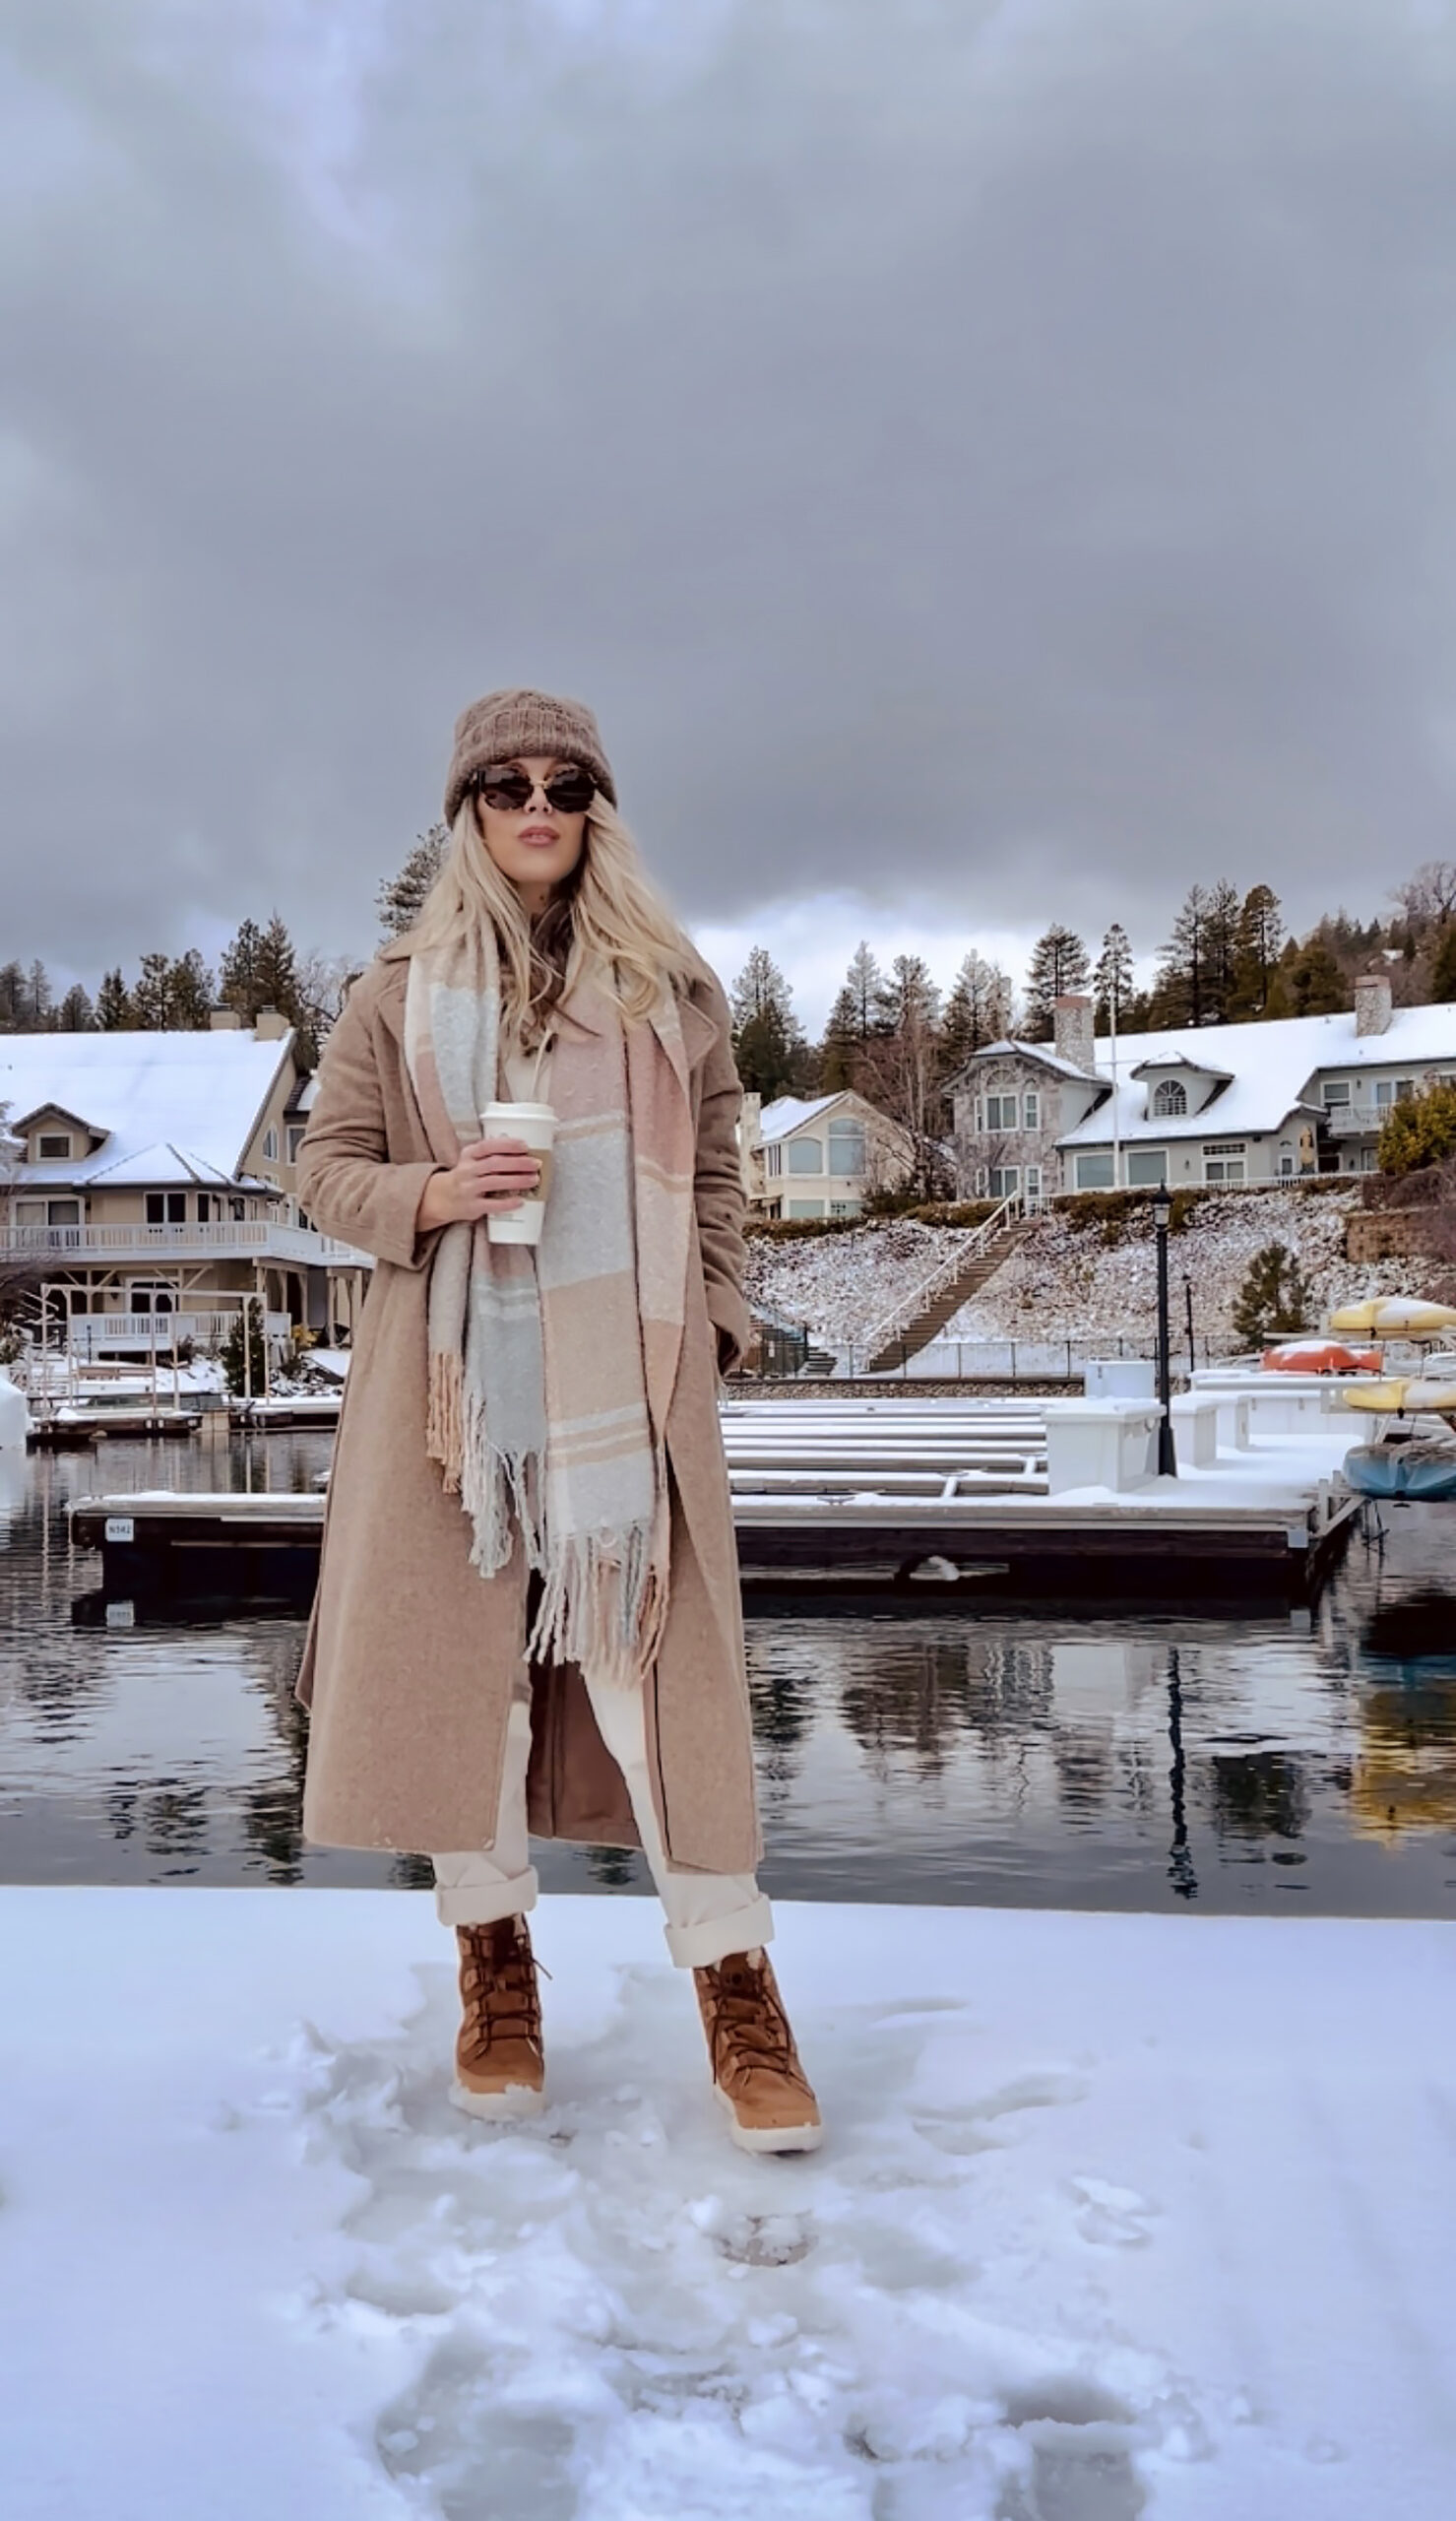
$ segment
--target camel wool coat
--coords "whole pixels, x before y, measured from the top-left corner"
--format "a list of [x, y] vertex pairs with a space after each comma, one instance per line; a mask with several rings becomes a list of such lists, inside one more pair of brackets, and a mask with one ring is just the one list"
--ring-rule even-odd
[[[392, 947], [356, 982], [323, 1055], [315, 1103], [298, 1159], [298, 1197], [317, 1228], [376, 1256], [355, 1340], [328, 1494], [320, 1576], [296, 1690], [311, 1712], [303, 1819], [304, 1835], [316, 1842], [423, 1852], [490, 1845], [495, 1834], [510, 1695], [525, 1654], [528, 1580], [522, 1553], [489, 1580], [470, 1564], [470, 1519], [425, 1453], [427, 1273], [437, 1234], [415, 1234], [419, 1196], [435, 1170], [402, 1049], [408, 948]], [[719, 1376], [744, 1352], [750, 1329], [741, 1292], [743, 1196], [735, 1132], [741, 1099], [723, 990], [706, 968], [678, 1001], [698, 1150], [682, 1354], [665, 1429], [671, 1507], [669, 1608], [658, 1665], [646, 1685], [648, 1737], [659, 1823], [673, 1866], [719, 1873], [750, 1873], [760, 1855], [736, 1552], [718, 1408]], [[603, 1747], [575, 1666], [534, 1666], [530, 1823], [538, 1835], [625, 1846], [639, 1843], [621, 1775]]]

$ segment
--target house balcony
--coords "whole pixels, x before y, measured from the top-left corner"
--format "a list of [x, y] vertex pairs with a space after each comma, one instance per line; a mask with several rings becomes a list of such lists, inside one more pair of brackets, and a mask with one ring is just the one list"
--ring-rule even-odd
[[213, 1225], [129, 1223], [88, 1226], [31, 1226], [0, 1222], [0, 1252], [11, 1261], [32, 1258], [72, 1264], [186, 1262], [218, 1258], [320, 1266], [373, 1267], [372, 1257], [312, 1229], [267, 1220]]
[[1334, 1138], [1344, 1138], [1378, 1135], [1393, 1106], [1375, 1105], [1372, 1101], [1357, 1100], [1347, 1105], [1328, 1106], [1323, 1115], [1323, 1125]]

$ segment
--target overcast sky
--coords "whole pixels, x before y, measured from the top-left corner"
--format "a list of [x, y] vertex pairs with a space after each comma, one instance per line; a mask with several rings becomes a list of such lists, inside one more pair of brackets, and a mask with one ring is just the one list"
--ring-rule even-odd
[[520, 679], [582, 694], [599, 710], [628, 817], [682, 914], [727, 966], [756, 937], [778, 950], [817, 1020], [855, 941], [927, 946], [946, 975], [970, 942], [1014, 956], [1052, 915], [1097, 936], [1119, 915], [1146, 951], [1196, 874], [1273, 881], [1298, 921], [1341, 897], [1366, 910], [1422, 859], [1456, 855], [1456, 581], [1451, 511], [1456, 412], [1456, 22], [1443, 0], [7, 0], [0, 26], [0, 693], [6, 856], [0, 948], [95, 979], [104, 962], [220, 938], [277, 904], [304, 943], [366, 952], [375, 887], [437, 809], [453, 715], [480, 689]]

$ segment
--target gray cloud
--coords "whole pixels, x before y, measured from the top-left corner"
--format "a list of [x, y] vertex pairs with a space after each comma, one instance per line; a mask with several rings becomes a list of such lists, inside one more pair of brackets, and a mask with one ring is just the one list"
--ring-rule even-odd
[[831, 885], [890, 907], [910, 885], [965, 931], [1121, 917], [1152, 938], [1195, 873], [1273, 879], [1298, 917], [1340, 896], [1368, 904], [1421, 858], [1453, 853], [1452, 280], [1456, 259], [1456, 38], [1446, 9], [1371, 0], [758, 0], [628, 10], [513, 0], [353, 0], [331, 11], [269, 0], [222, 13], [196, 0], [11, 0], [0, 82], [0, 651], [9, 879], [4, 948], [90, 968], [278, 903], [309, 941], [367, 943], [373, 886], [434, 810], [455, 708], [496, 680], [538, 679], [595, 701], [630, 813], [682, 910], [720, 924]]

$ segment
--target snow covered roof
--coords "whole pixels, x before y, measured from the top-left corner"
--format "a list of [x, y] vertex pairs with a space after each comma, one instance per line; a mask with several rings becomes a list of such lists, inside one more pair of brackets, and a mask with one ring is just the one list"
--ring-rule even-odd
[[762, 1107], [759, 1118], [760, 1135], [765, 1142], [781, 1139], [797, 1128], [823, 1114], [833, 1105], [845, 1099], [843, 1092], [810, 1099], [781, 1097]]
[[[1386, 1031], [1358, 1036], [1354, 1011], [1120, 1038], [1117, 1051], [1116, 1095], [1118, 1133], [1125, 1140], [1271, 1134], [1306, 1107], [1322, 1108], [1318, 1085], [1323, 1076], [1357, 1076], [1363, 1070], [1411, 1074], [1447, 1063], [1456, 1071], [1456, 1004], [1395, 1008]], [[1228, 1076], [1230, 1081], [1197, 1113], [1150, 1118], [1146, 1082], [1138, 1082], [1138, 1071], [1174, 1063]], [[1108, 1094], [1089, 1116], [1057, 1141], [1068, 1148], [1111, 1143], [1113, 1101]], [[1095, 1046], [1100, 1076], [1106, 1085], [1113, 1083], [1108, 1041], [1100, 1037]]]
[[12, 1034], [0, 1037], [0, 1102], [14, 1117], [59, 1109], [105, 1136], [94, 1153], [71, 1160], [16, 1165], [16, 1182], [187, 1183], [235, 1180], [255, 1128], [290, 1047], [287, 1039], [259, 1041], [251, 1031], [241, 1030]]
[[1052, 1069], [1063, 1076], [1085, 1084], [1096, 1084], [1099, 1080], [1084, 1067], [1059, 1055], [1051, 1045], [1041, 1042], [1025, 1041], [1008, 1037], [983, 1047], [972, 1056], [974, 1061], [983, 1061], [999, 1056], [1012, 1056], [1033, 1060]]

